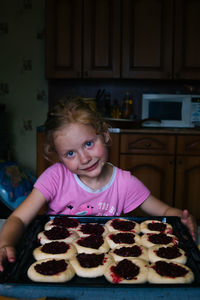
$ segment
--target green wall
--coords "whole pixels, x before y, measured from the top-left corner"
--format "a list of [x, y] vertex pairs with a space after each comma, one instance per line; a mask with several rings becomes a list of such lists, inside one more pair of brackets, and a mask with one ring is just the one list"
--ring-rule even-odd
[[45, 120], [48, 108], [48, 84], [45, 78], [45, 12], [44, 0], [0, 0], [0, 103], [6, 104], [7, 118], [11, 158], [31, 171], [36, 175], [36, 130]]

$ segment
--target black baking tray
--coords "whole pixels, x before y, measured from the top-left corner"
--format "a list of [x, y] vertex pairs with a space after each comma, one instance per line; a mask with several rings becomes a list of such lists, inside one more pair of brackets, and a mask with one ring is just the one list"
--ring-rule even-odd
[[[38, 233], [44, 230], [44, 224], [56, 216], [38, 216], [29, 226], [17, 248], [17, 258], [15, 263], [7, 263], [5, 266], [5, 271], [0, 274], [0, 284], [19, 285], [51, 286], [68, 287], [86, 286], [99, 287], [113, 287], [113, 284], [107, 281], [104, 276], [96, 278], [82, 278], [76, 275], [71, 281], [64, 283], [52, 283], [34, 282], [29, 279], [27, 275], [27, 271], [30, 265], [35, 261], [32, 253], [35, 248], [39, 246], [39, 243], [37, 237]], [[132, 284], [133, 287], [139, 286], [156, 287], [168, 286], [179, 287], [187, 286], [192, 287], [200, 287], [200, 253], [187, 228], [181, 223], [180, 218], [176, 217], [123, 217], [126, 219], [135, 221], [139, 223], [145, 220], [151, 220], [151, 219], [163, 221], [171, 224], [173, 228], [173, 234], [177, 236], [179, 240], [179, 247], [185, 251], [188, 257], [186, 265], [193, 271], [195, 278], [194, 282], [190, 284], [151, 284], [147, 283], [143, 284]], [[82, 223], [94, 223], [104, 224], [109, 220], [118, 217], [75, 217], [69, 216], [70, 218], [74, 218], [78, 220]], [[116, 284], [114, 286], [126, 287], [130, 284]]]

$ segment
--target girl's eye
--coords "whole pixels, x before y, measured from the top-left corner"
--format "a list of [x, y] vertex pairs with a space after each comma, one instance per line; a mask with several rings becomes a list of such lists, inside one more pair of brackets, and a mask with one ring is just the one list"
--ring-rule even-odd
[[87, 141], [85, 145], [88, 149], [89, 148], [95, 143], [93, 141], [89, 141], [88, 142]]
[[68, 157], [73, 157], [74, 153], [73, 151], [69, 151], [66, 155]]

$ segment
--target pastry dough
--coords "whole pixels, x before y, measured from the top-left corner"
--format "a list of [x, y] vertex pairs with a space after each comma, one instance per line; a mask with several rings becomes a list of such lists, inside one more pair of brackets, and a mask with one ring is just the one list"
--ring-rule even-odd
[[92, 278], [103, 276], [106, 266], [110, 263], [111, 259], [110, 255], [109, 254], [101, 253], [91, 253], [93, 254], [80, 253], [75, 257], [70, 260], [71, 263], [77, 275], [81, 277]]
[[148, 248], [157, 245], [177, 245], [178, 243], [178, 238], [176, 236], [168, 234], [162, 233], [158, 233], [154, 234], [146, 234], [142, 235], [141, 239], [141, 243], [143, 246]]
[[141, 245], [135, 244], [131, 245], [123, 244], [122, 245], [116, 246], [114, 249], [110, 250], [109, 254], [113, 257], [115, 261], [119, 261], [125, 259], [125, 258], [130, 259], [137, 258], [142, 259], [148, 261], [148, 252], [146, 248]]
[[69, 259], [76, 255], [77, 252], [75, 247], [71, 244], [68, 244], [64, 242], [57, 241], [53, 241], [42, 245], [38, 247], [33, 250], [33, 255], [35, 259], [36, 260], [40, 260], [48, 258], [68, 259]]
[[172, 234], [173, 229], [171, 225], [172, 224], [167, 223], [157, 220], [144, 220], [140, 225], [140, 231], [143, 233], [157, 233], [161, 232], [169, 234]]
[[119, 245], [124, 244], [131, 245], [136, 244], [134, 243], [140, 244], [140, 237], [138, 234], [131, 232], [125, 232], [113, 231], [113, 232], [106, 235], [106, 240], [110, 247], [112, 249]]
[[163, 261], [158, 261], [149, 267], [148, 278], [148, 282], [151, 283], [161, 284], [165, 283], [176, 284], [176, 283], [180, 284], [184, 284], [193, 282], [194, 278], [194, 275], [190, 268], [182, 264]]
[[100, 235], [105, 236], [107, 234], [107, 230], [104, 225], [103, 225], [96, 223], [83, 223], [85, 224], [80, 224], [76, 230], [76, 231], [80, 237], [85, 237], [92, 234]]
[[39, 233], [38, 234], [38, 239], [41, 245], [42, 244], [48, 243], [54, 241], [63, 241], [67, 243], [70, 243], [74, 241], [78, 236], [78, 234], [74, 231], [66, 229], [66, 228], [54, 226], [50, 230], [46, 230]]
[[54, 283], [62, 282], [66, 282], [70, 280], [74, 277], [75, 273], [74, 269], [72, 267], [70, 262], [66, 260], [62, 259], [43, 259], [45, 260], [40, 260], [33, 263], [29, 268], [27, 272], [28, 277], [33, 281], [38, 282], [56, 282]]
[[75, 230], [80, 224], [80, 222], [76, 219], [68, 217], [65, 215], [59, 217], [57, 216], [55, 217], [46, 223], [44, 227], [45, 230], [49, 230], [50, 229], [54, 226], [64, 227], [68, 229], [72, 229]]
[[93, 235], [89, 235], [89, 236], [77, 238], [73, 243], [73, 244], [76, 248], [78, 253], [88, 253], [86, 254], [95, 253], [104, 253], [108, 252], [109, 248], [109, 246], [106, 240], [103, 236]]
[[117, 231], [126, 232], [132, 232], [139, 233], [140, 231], [140, 225], [136, 222], [131, 220], [120, 218], [115, 218], [117, 219], [112, 219], [108, 221], [105, 223], [105, 227], [107, 228], [109, 232]]
[[159, 260], [164, 260], [172, 262], [177, 262], [183, 264], [185, 264], [187, 260], [187, 257], [184, 250], [173, 245], [169, 246], [170, 245], [157, 245], [153, 246], [148, 249], [148, 253], [149, 261], [153, 263]]
[[140, 259], [125, 259], [118, 262], [114, 262], [110, 264], [109, 265], [106, 269], [104, 275], [107, 280], [112, 283], [119, 284], [139, 284], [147, 282], [148, 270], [148, 263]]

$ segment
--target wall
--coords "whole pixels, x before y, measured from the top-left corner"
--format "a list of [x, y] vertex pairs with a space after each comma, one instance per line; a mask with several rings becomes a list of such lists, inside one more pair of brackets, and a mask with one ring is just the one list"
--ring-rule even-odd
[[0, 102], [6, 105], [7, 118], [11, 158], [34, 173], [36, 175], [36, 128], [44, 122], [48, 108], [48, 84], [45, 78], [45, 53], [44, 49], [45, 38], [44, 34], [45, 30], [45, 0], [7, 0], [5, 1], [0, 1]]
[[102, 92], [105, 88], [105, 90], [110, 93], [111, 101], [117, 99], [119, 104], [121, 104], [126, 91], [129, 91], [133, 97], [133, 114], [135, 118], [139, 120], [141, 117], [141, 108], [142, 94], [144, 93], [185, 94], [191, 94], [190, 88], [192, 87], [194, 90], [193, 94], [200, 94], [200, 85], [199, 81], [189, 81], [183, 80], [179, 81], [169, 80], [144, 80], [122, 79], [81, 79], [69, 79], [67, 80], [49, 80], [49, 106], [50, 108], [60, 99], [65, 96], [75, 96], [88, 97], [95, 98], [97, 93], [100, 88]]

